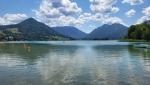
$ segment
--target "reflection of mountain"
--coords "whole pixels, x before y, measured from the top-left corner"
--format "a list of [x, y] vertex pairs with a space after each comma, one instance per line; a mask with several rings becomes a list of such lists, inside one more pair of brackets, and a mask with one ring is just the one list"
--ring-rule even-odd
[[[73, 46], [62, 46], [42, 44], [21, 44], [17, 43], [19, 44], [7, 43], [8, 44], [4, 43], [1, 43], [0, 46], [0, 55], [9, 55], [7, 56], [5, 57], [9, 57], [10, 54], [11, 57], [16, 57], [18, 58], [25, 59], [25, 61], [31, 62], [31, 63], [35, 61], [35, 60], [39, 58], [43, 58], [50, 54], [57, 53], [55, 54], [62, 55], [60, 54], [64, 55], [66, 55], [61, 53], [63, 50], [63, 53], [67, 53], [67, 55], [73, 55], [74, 51], [75, 50], [79, 47]], [[53, 56], [52, 54], [51, 56]]]
[[[31, 85], [29, 84], [38, 85], [62, 85], [62, 82], [64, 82], [60, 80], [64, 78], [63, 71], [64, 73], [67, 67], [68, 69], [67, 65], [69, 65], [69, 61], [71, 63], [74, 58], [71, 56], [75, 56], [75, 52], [78, 48], [78, 46], [68, 46], [41, 44], [2, 44], [1, 42], [0, 47], [0, 81], [2, 85], [10, 85], [10, 84], [10, 82], [14, 82], [11, 85]], [[4, 82], [2, 81], [5, 80]], [[55, 84], [58, 83], [60, 84]]]
[[[71, 84], [78, 85], [99, 85], [100, 80], [102, 83], [109, 82], [106, 84], [111, 85], [112, 83], [115, 85], [122, 85], [122, 82], [126, 85], [128, 80], [132, 80], [129, 84], [133, 85], [137, 85], [137, 83], [141, 83], [143, 85], [148, 85], [140, 81], [143, 78], [149, 80], [150, 77], [144, 76], [149, 74], [149, 69], [147, 65], [149, 64], [150, 58], [142, 58], [143, 56], [142, 51], [136, 51], [133, 47], [129, 48], [127, 46], [123, 45], [102, 45], [104, 44], [96, 45], [66, 45], [67, 41], [66, 40], [65, 45], [61, 45], [31, 44], [0, 44], [0, 61], [6, 60], [4, 64], [0, 62], [0, 74], [0, 82], [4, 81], [2, 80], [1, 79], [7, 78], [6, 79], [2, 85], [10, 85], [5, 83], [9, 82], [13, 82], [13, 84], [11, 85], [29, 85], [29, 83], [35, 85], [73, 85]], [[15, 64], [14, 65], [10, 65], [14, 63], [18, 63], [17, 65]], [[9, 65], [8, 64], [13, 67], [6, 67]], [[21, 64], [25, 62], [25, 64], [26, 65]], [[31, 64], [26, 64], [26, 62], [29, 63]], [[145, 73], [146, 71], [147, 69], [147, 73]], [[19, 62], [22, 61], [24, 62]], [[116, 82], [113, 81], [115, 80]]]
[[[38, 45], [34, 44], [36, 45], [28, 44], [0, 44], [0, 55], [12, 55], [12, 58], [14, 56], [15, 57], [27, 60], [27, 61], [32, 62], [37, 59], [41, 57], [45, 57], [43, 56], [46, 55], [50, 50], [49, 46], [42, 45]], [[52, 46], [51, 48], [53, 48]]]

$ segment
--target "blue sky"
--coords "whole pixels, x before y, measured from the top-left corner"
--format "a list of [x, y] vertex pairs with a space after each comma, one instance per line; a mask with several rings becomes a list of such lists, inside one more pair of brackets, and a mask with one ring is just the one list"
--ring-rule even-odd
[[90, 32], [94, 29], [104, 24], [108, 24], [119, 23], [129, 26], [133, 24], [137, 24], [150, 19], [150, 0], [0, 0], [0, 23], [1, 25], [18, 23], [30, 17], [34, 17], [35, 19], [44, 23], [52, 27], [55, 26], [65, 26], [67, 25], [74, 26], [85, 32]]

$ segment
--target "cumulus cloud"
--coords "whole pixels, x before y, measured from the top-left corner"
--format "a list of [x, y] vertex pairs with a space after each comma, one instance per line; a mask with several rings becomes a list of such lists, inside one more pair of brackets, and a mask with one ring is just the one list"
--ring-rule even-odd
[[5, 21], [1, 16], [0, 19], [0, 25], [5, 25]]
[[150, 20], [150, 17], [146, 16], [142, 16], [140, 19], [139, 18], [135, 24], [140, 24], [144, 22], [145, 21]]
[[47, 23], [46, 21], [47, 25], [52, 26], [64, 26], [68, 25], [72, 26], [76, 26], [84, 23], [85, 22], [81, 20], [83, 19], [79, 19], [71, 16], [61, 16], [58, 18], [47, 19]]
[[[41, 2], [39, 9], [35, 10], [34, 10], [36, 17], [39, 21], [43, 22], [51, 27], [58, 26], [64, 26], [68, 25], [73, 26], [80, 27], [86, 23], [93, 21], [98, 23], [103, 24], [110, 23], [108, 24], [119, 23], [123, 23], [123, 22], [120, 18], [114, 17], [109, 17], [111, 16], [104, 13], [114, 13], [118, 11], [120, 9], [114, 6], [113, 6], [116, 2], [116, 0], [100, 0], [100, 3], [99, 0], [90, 0], [92, 7], [92, 4], [95, 5], [98, 3], [98, 7], [99, 5], [101, 8], [101, 3], [104, 6], [102, 10], [104, 11], [98, 11], [94, 13], [86, 13], [81, 10], [83, 9], [79, 7], [76, 2], [73, 2], [73, 0], [42, 0], [42, 4]], [[98, 10], [100, 10], [99, 8]]]
[[119, 11], [119, 8], [113, 5], [115, 5], [117, 1], [118, 0], [90, 0], [91, 6], [90, 7], [93, 12], [100, 13], [115, 13]]
[[0, 21], [2, 21], [0, 23], [1, 25], [14, 24], [18, 23], [28, 18], [29, 17], [25, 14], [5, 14], [4, 16], [0, 17]]
[[[124, 24], [123, 20], [121, 18], [117, 17], [113, 17], [108, 15], [104, 15], [100, 13], [97, 13], [93, 15], [89, 13], [87, 14], [88, 13], [81, 15], [83, 17], [79, 17], [79, 19], [83, 19], [83, 21], [94, 21], [104, 24], [112, 24], [117, 23]], [[87, 15], [88, 15], [88, 16], [87, 17]]]
[[76, 20], [77, 16], [78, 16], [82, 13], [82, 9], [76, 4], [78, 3], [71, 1], [73, 0], [42, 0], [41, 4], [40, 5], [39, 9], [35, 10], [32, 10], [35, 12], [36, 18], [40, 21], [45, 23], [50, 26], [56, 26], [56, 25], [60, 26], [69, 25], [80, 24], [83, 22], [79, 21]]
[[129, 3], [131, 5], [135, 5], [144, 3], [144, 0], [123, 0], [122, 3]]
[[94, 16], [92, 14], [88, 13], [84, 13], [76, 17], [72, 16], [67, 16], [63, 15], [56, 18], [45, 18], [44, 21], [45, 19], [44, 23], [46, 23], [48, 25], [53, 27], [54, 26], [67, 26], [65, 25], [77, 26], [85, 23], [86, 22], [90, 21], [90, 19], [91, 21]]
[[105, 24], [110, 24], [119, 23], [125, 25], [125, 24], [122, 19], [121, 19], [117, 17], [108, 17], [102, 22]]
[[117, 23], [124, 24], [123, 20], [117, 17], [113, 17], [106, 15], [96, 13], [98, 14], [84, 13], [82, 14], [81, 15], [77, 17], [67, 16], [61, 16], [57, 18], [51, 18], [50, 20], [48, 17], [45, 23], [48, 25], [53, 27], [54, 26], [64, 26], [68, 25], [75, 26], [80, 26], [88, 22], [92, 21], [93, 22], [97, 22], [101, 24], [112, 24]]
[[134, 9], [130, 9], [130, 10], [126, 12], [126, 16], [129, 17], [131, 17], [135, 15], [136, 11]]
[[73, 2], [69, 0], [42, 0], [42, 4], [41, 2], [40, 6], [38, 10], [34, 10], [37, 16], [42, 17], [43, 16], [49, 18], [53, 18], [58, 17], [63, 15], [68, 16], [81, 13], [82, 11], [82, 9], [78, 7], [77, 3]]
[[137, 20], [135, 24], [139, 24], [144, 22], [145, 21], [150, 20], [150, 6], [149, 6], [145, 8], [144, 8], [142, 12], [144, 14], [141, 18]]
[[142, 11], [145, 15], [150, 16], [150, 6], [148, 7], [143, 9], [143, 11]]

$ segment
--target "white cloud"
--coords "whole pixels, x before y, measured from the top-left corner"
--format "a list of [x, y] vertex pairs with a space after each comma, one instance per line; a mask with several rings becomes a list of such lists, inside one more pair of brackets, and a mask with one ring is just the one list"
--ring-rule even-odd
[[119, 8], [114, 6], [116, 4], [117, 0], [90, 0], [91, 6], [90, 7], [93, 12], [100, 13], [115, 13], [119, 11]]
[[45, 23], [50, 26], [66, 26], [67, 25], [76, 26], [84, 24], [86, 22], [96, 19], [96, 17], [90, 13], [84, 13], [76, 17], [71, 16], [67, 16], [63, 15], [59, 17], [55, 18], [45, 18]]
[[38, 10], [34, 10], [37, 16], [41, 17], [45, 16], [43, 17], [52, 18], [58, 17], [63, 15], [68, 16], [81, 13], [82, 11], [82, 9], [78, 7], [77, 3], [73, 2], [70, 0], [42, 0], [42, 4], [41, 2], [40, 6]]
[[141, 17], [141, 18], [137, 20], [135, 24], [140, 24], [144, 22], [145, 21], [150, 20], [150, 6], [145, 8], [144, 8], [142, 12], [145, 14]]
[[145, 21], [150, 20], [150, 17], [146, 16], [142, 16], [140, 19], [139, 18], [135, 24], [140, 24], [144, 22]]
[[75, 24], [77, 25], [82, 23], [82, 21], [77, 21], [76, 17], [77, 19], [77, 15], [78, 16], [81, 14], [82, 10], [80, 7], [78, 7], [77, 3], [72, 1], [73, 0], [42, 0], [41, 4], [40, 5], [39, 9], [35, 10], [32, 10], [35, 12], [36, 18], [40, 21], [45, 23], [50, 26], [58, 26], [71, 25], [75, 25]]
[[105, 15], [98, 13], [94, 15], [90, 14], [87, 15], [89, 16], [81, 15], [84, 16], [84, 18], [80, 18], [80, 19], [84, 19], [86, 21], [94, 21], [98, 22], [102, 24], [112, 24], [117, 23], [124, 24], [125, 25], [122, 19], [118, 17], [112, 17], [108, 15]]
[[129, 3], [131, 5], [135, 5], [144, 3], [144, 0], [123, 0], [122, 3]]
[[[42, 22], [50, 26], [50, 27], [59, 26], [67, 26], [67, 25], [79, 27], [83, 28], [85, 28], [81, 26], [85, 26], [88, 22], [94, 22], [102, 24], [106, 24], [121, 23], [122, 25], [123, 21], [120, 18], [116, 17], [112, 17], [108, 14], [113, 13], [119, 11], [119, 8], [113, 6], [116, 2], [118, 0], [90, 0], [91, 4], [91, 6], [98, 6], [98, 8], [96, 9], [95, 7], [95, 10], [98, 10], [98, 11], [94, 13], [87, 13], [83, 12], [81, 8], [79, 7], [78, 6], [76, 2], [73, 2], [73, 0], [43, 0], [41, 4], [40, 5], [39, 9], [35, 10], [34, 11], [37, 19]], [[99, 7], [99, 5], [102, 9], [102, 12]], [[95, 4], [98, 2], [98, 5]], [[94, 10], [92, 11], [94, 12]], [[101, 6], [102, 5], [104, 6]]]
[[102, 22], [105, 24], [110, 24], [119, 23], [125, 25], [122, 19], [121, 19], [117, 17], [108, 17]]
[[1, 16], [0, 19], [0, 25], [5, 25], [5, 21]]
[[134, 9], [130, 9], [130, 10], [126, 12], [126, 16], [129, 17], [131, 17], [135, 15], [136, 11]]
[[86, 22], [94, 20], [96, 21], [97, 18], [96, 15], [93, 14], [93, 15], [90, 13], [84, 13], [78, 17], [78, 20], [85, 22]]
[[49, 26], [64, 26], [69, 25], [74, 26], [79, 25], [85, 23], [80, 19], [78, 19], [74, 17], [70, 16], [61, 16], [58, 18], [54, 18], [50, 20], [50, 18], [47, 23]]
[[29, 17], [25, 14], [5, 14], [4, 16], [0, 17], [0, 23], [1, 25], [14, 24], [18, 23], [28, 18]]
[[150, 16], [150, 6], [148, 7], [143, 9], [143, 11], [142, 11], [145, 15]]

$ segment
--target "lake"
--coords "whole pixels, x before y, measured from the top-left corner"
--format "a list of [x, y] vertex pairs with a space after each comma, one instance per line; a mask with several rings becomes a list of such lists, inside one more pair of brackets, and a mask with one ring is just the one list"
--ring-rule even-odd
[[39, 41], [29, 42], [21, 41], [19, 42], [1, 42], [0, 45], [0, 85], [150, 85], [150, 50], [148, 49], [136, 48], [130, 45], [134, 43], [111, 41], [43, 41], [37, 42]]

